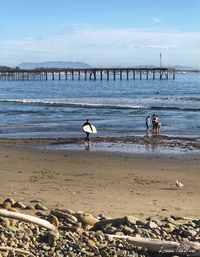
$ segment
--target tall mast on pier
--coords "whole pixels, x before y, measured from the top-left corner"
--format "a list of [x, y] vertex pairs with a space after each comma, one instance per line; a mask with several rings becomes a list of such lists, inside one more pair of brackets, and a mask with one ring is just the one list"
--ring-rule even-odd
[[160, 69], [162, 66], [162, 53], [160, 53]]

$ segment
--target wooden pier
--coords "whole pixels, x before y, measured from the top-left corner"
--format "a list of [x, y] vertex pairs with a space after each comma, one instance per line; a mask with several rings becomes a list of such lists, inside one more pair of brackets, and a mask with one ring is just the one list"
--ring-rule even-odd
[[33, 80], [69, 80], [67, 79], [75, 80], [73, 79], [81, 80], [81, 79], [85, 80], [89, 79], [90, 80], [122, 80], [126, 79], [127, 80], [131, 79], [133, 80], [140, 79], [138, 80], [146, 79], [150, 79], [154, 80], [157, 79], [162, 80], [175, 79], [175, 74], [176, 72], [174, 68], [82, 68], [78, 69], [66, 68], [60, 69], [43, 68], [39, 69], [28, 70], [20, 69], [12, 69], [7, 71], [3, 70], [0, 70], [0, 80], [28, 80], [32, 81]]

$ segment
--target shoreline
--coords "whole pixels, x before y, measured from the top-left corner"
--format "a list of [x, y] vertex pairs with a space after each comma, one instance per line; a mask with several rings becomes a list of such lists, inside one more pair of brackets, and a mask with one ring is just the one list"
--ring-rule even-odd
[[[149, 153], [153, 152], [158, 153], [165, 153], [169, 154], [170, 152], [183, 154], [184, 153], [188, 154], [192, 153], [198, 153], [200, 150], [200, 141], [196, 139], [191, 138], [179, 137], [173, 137], [158, 135], [159, 136], [154, 135], [152, 136], [144, 136], [104, 137], [91, 137], [91, 145], [95, 145], [93, 150], [96, 152], [109, 152], [113, 153], [117, 152], [122, 153]], [[45, 145], [49, 145], [48, 150], [55, 150], [80, 151], [84, 150], [84, 138], [76, 137], [60, 137], [58, 138], [0, 138], [0, 144], [5, 144], [16, 143], [19, 145], [21, 144], [33, 146], [34, 145], [41, 145], [42, 148]], [[89, 148], [85, 150], [90, 150]]]
[[[1, 169], [0, 173], [3, 186], [1, 192], [1, 198], [12, 197], [27, 204], [34, 199], [39, 199], [50, 208], [55, 207], [72, 209], [73, 211], [82, 210], [96, 215], [103, 213], [107, 216], [117, 217], [127, 215], [134, 215], [141, 218], [145, 218], [150, 216], [161, 217], [172, 215], [199, 217], [200, 212], [200, 208], [197, 204], [199, 198], [200, 188], [199, 183], [200, 175], [199, 171], [200, 161], [197, 154], [169, 154], [131, 153], [133, 154], [122, 153], [62, 150], [51, 150], [46, 147], [50, 143], [62, 143], [64, 139], [30, 139], [4, 140], [0, 139], [0, 155]], [[178, 188], [175, 183], [178, 178], [185, 186], [182, 188]]]

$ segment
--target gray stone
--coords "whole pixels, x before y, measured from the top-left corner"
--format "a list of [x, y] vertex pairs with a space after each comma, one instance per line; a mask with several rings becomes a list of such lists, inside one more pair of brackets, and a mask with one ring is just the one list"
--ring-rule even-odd
[[146, 224], [146, 228], [150, 229], [154, 229], [158, 228], [158, 226], [155, 222], [151, 221], [150, 221]]

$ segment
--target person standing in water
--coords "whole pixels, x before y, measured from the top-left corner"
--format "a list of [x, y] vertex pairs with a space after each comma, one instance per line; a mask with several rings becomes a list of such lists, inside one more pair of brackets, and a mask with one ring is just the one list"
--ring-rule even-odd
[[[82, 128], [87, 125], [89, 125], [91, 129], [92, 130], [93, 130], [91, 124], [87, 118], [86, 122], [82, 125]], [[90, 140], [89, 139], [89, 135], [90, 133], [89, 132], [85, 132], [86, 134], [85, 142], [89, 144]]]
[[161, 123], [159, 123], [158, 118], [158, 116], [154, 114], [153, 114], [152, 118], [152, 122], [153, 128], [152, 128], [156, 133], [156, 135], [159, 135], [160, 133]]
[[154, 113], [152, 116], [152, 120], [151, 118], [152, 122], [152, 129], [155, 130], [156, 129], [157, 117]]
[[158, 116], [157, 115], [156, 126], [155, 124], [156, 130], [156, 135], [159, 135], [160, 133], [161, 124], [158, 120]]
[[151, 116], [149, 114], [146, 118], [146, 129], [148, 132], [151, 122]]

